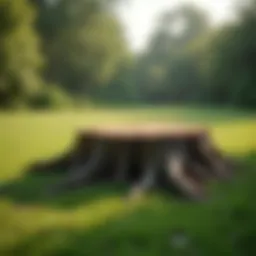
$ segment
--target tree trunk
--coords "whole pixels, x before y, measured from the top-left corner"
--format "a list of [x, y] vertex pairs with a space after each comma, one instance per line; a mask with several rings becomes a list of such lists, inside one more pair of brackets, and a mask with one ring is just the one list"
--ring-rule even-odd
[[78, 133], [77, 139], [74, 149], [59, 158], [45, 163], [32, 169], [36, 172], [53, 172], [57, 170], [62, 171], [64, 176], [62, 181], [53, 188], [55, 192], [86, 185], [93, 184], [104, 181], [113, 182], [125, 182], [132, 185], [131, 196], [135, 195], [142, 194], [155, 188], [168, 189], [175, 187], [179, 194], [193, 200], [203, 200], [206, 196], [205, 186], [213, 179], [225, 179], [230, 177], [231, 171], [227, 164], [226, 160], [212, 144], [210, 140], [208, 132], [204, 129], [199, 127], [178, 127], [162, 125], [149, 125], [140, 126], [130, 126], [122, 127], [118, 126], [104, 127], [95, 127], [90, 129], [86, 129]]

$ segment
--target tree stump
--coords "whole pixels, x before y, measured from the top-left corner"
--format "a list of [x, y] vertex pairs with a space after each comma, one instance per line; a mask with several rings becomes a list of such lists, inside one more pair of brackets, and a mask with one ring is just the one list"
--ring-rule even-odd
[[167, 191], [173, 189], [179, 194], [193, 200], [200, 200], [206, 197], [206, 186], [209, 181], [213, 179], [226, 179], [230, 177], [231, 173], [228, 163], [218, 150], [212, 145], [208, 130], [201, 127], [189, 126], [174, 126], [166, 125], [144, 124], [146, 125], [107, 126], [87, 128], [79, 131], [74, 148], [59, 158], [41, 165], [33, 170], [37, 172], [42, 171], [44, 172], [58, 169], [66, 173], [64, 179], [53, 189], [56, 191], [62, 191], [68, 189], [100, 182], [125, 182], [132, 185], [131, 194], [135, 195], [147, 192], [154, 188], [159, 188]]

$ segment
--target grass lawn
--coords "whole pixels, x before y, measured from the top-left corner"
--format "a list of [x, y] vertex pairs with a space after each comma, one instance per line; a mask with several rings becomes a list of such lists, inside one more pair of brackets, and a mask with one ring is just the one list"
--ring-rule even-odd
[[[157, 107], [159, 108], [129, 109], [90, 109], [73, 112], [10, 113], [0, 113], [0, 180], [3, 185], [8, 182], [8, 192], [0, 194], [0, 255], [140, 255], [193, 255], [249, 255], [254, 245], [256, 222], [254, 218], [254, 191], [254, 183], [256, 178], [253, 172], [256, 166], [255, 156], [256, 146], [256, 114], [236, 111], [217, 109], [211, 109]], [[26, 167], [37, 159], [50, 157], [61, 152], [71, 145], [77, 128], [89, 125], [119, 122], [141, 122], [146, 121], [152, 121], [202, 123], [211, 129], [214, 141], [222, 150], [229, 154], [237, 155], [245, 160], [244, 174], [230, 185], [218, 185], [212, 201], [203, 205], [181, 204], [162, 195], [155, 194], [135, 202], [124, 201], [119, 197], [123, 189], [106, 187], [90, 188], [72, 192], [57, 198], [46, 198], [41, 196], [40, 188], [49, 182], [53, 182], [58, 177], [27, 177], [23, 175]], [[172, 245], [172, 233], [181, 227], [190, 239], [191, 243], [182, 251]], [[231, 243], [237, 244], [236, 249]], [[185, 249], [190, 251], [186, 254]]]

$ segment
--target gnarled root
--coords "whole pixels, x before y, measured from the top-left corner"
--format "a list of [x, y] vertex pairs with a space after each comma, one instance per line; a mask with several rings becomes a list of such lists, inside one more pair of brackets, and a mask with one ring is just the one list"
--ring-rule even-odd
[[89, 183], [95, 175], [97, 175], [105, 161], [107, 154], [106, 155], [107, 148], [106, 144], [102, 142], [98, 142], [93, 149], [92, 153], [91, 151], [91, 156], [88, 161], [78, 166], [74, 167], [69, 170], [69, 175], [59, 184], [53, 187], [54, 188], [50, 191], [53, 192], [58, 192], [71, 188], [76, 188], [84, 184], [85, 183]]
[[167, 156], [165, 167], [167, 173], [171, 183], [175, 185], [185, 197], [194, 200], [200, 200], [204, 199], [205, 194], [204, 187], [204, 183], [198, 179], [195, 175], [195, 166], [189, 164], [188, 160], [186, 156], [186, 152], [183, 150], [171, 150]]
[[70, 165], [71, 165], [73, 156], [72, 151], [68, 152], [67, 152], [54, 159], [46, 161], [42, 161], [33, 165], [29, 168], [28, 172], [32, 174], [42, 174], [50, 172], [52, 173], [65, 172]]
[[223, 156], [212, 144], [208, 138], [204, 138], [203, 140], [199, 141], [199, 145], [198, 149], [200, 153], [204, 158], [208, 168], [217, 179], [222, 180], [226, 180], [230, 179], [233, 173], [232, 172], [233, 170], [232, 165], [228, 160], [228, 159]]

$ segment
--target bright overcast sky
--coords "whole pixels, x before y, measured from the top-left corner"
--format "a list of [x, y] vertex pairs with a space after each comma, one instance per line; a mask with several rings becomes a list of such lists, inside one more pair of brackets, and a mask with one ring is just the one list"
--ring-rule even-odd
[[217, 23], [225, 21], [232, 17], [233, 3], [234, 5], [235, 0], [125, 0], [123, 4], [120, 9], [119, 14], [124, 24], [126, 31], [126, 35], [133, 50], [138, 50], [144, 47], [147, 41], [149, 35], [153, 27], [158, 16], [164, 11], [172, 8], [182, 3], [186, 2], [193, 3], [197, 5], [206, 10], [209, 14], [212, 20]]

